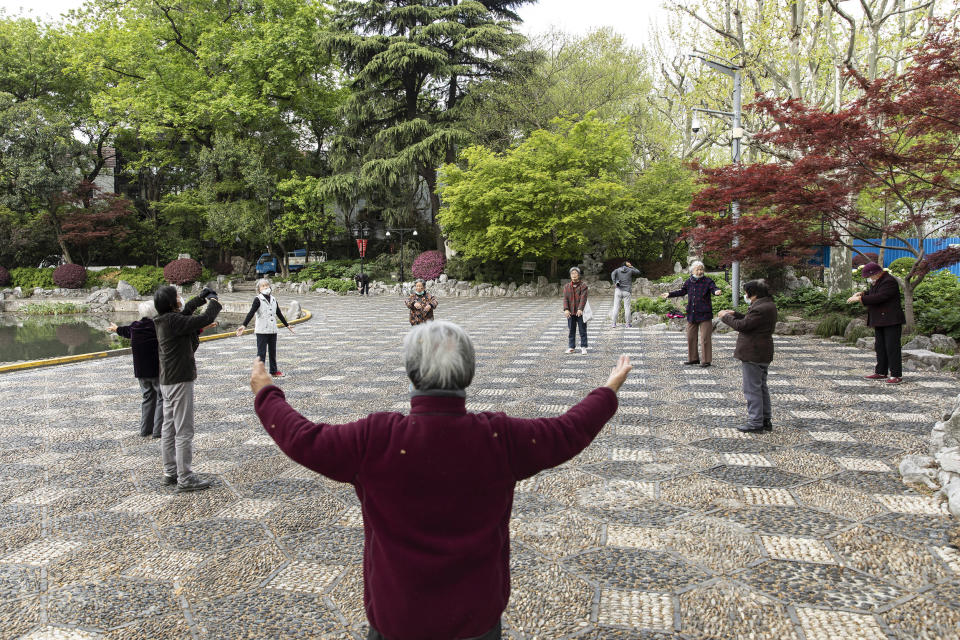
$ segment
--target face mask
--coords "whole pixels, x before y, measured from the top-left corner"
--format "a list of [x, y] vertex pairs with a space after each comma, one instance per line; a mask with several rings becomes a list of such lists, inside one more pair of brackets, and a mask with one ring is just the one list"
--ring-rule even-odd
[[268, 296], [271, 294], [272, 290], [270, 287], [269, 287], [262, 289], [262, 294]]
[[416, 295], [421, 296], [425, 294], [425, 290], [423, 291], [417, 291], [415, 290]]
[[749, 296], [746, 294], [744, 294], [743, 298], [746, 303], [749, 304], [751, 303]]
[[701, 273], [701, 275], [694, 274], [690, 274], [693, 279], [699, 279], [703, 277]]

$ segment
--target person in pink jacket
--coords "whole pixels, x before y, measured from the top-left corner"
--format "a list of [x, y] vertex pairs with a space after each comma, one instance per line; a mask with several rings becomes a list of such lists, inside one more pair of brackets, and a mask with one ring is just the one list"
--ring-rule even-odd
[[560, 417], [520, 419], [493, 412], [470, 413], [465, 408], [466, 390], [475, 375], [474, 346], [464, 330], [448, 321], [435, 321], [415, 326], [403, 341], [404, 360], [411, 387], [411, 408], [408, 415], [395, 412], [373, 413], [358, 421], [337, 425], [311, 422], [290, 406], [259, 360], [254, 364], [251, 380], [255, 410], [266, 431], [291, 459], [334, 480], [353, 484], [361, 504], [365, 536], [364, 553], [365, 609], [370, 626], [368, 640], [495, 640], [501, 638], [501, 617], [510, 596], [509, 527], [515, 484], [545, 469], [562, 464], [585, 449], [617, 411], [617, 393], [631, 369], [629, 359], [622, 355], [606, 381]]

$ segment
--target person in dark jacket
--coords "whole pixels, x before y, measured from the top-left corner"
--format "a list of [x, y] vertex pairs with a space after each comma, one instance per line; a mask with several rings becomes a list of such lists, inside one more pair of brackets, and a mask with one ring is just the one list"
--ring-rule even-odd
[[614, 285], [614, 300], [610, 315], [611, 323], [611, 328], [616, 328], [621, 301], [623, 306], [626, 326], [628, 328], [632, 327], [631, 320], [631, 304], [632, 282], [633, 278], [640, 275], [640, 271], [632, 266], [631, 261], [625, 261], [623, 265], [611, 273], [611, 280]]
[[140, 302], [138, 309], [141, 319], [127, 326], [119, 327], [111, 322], [108, 330], [131, 341], [134, 375], [138, 380], [142, 392], [140, 436], [160, 439], [163, 420], [163, 399], [160, 386], [158, 344], [154, 320], [157, 315], [153, 300]]
[[353, 484], [360, 502], [364, 523], [364, 603], [369, 625], [368, 640], [501, 639], [501, 617], [510, 596], [510, 515], [516, 483], [572, 458], [589, 445], [618, 409], [617, 393], [632, 367], [627, 356], [621, 356], [606, 382], [558, 418], [517, 419], [495, 412], [471, 413], [465, 409], [466, 390], [475, 373], [475, 349], [464, 329], [442, 319], [413, 327], [403, 341], [404, 364], [412, 386], [409, 416], [395, 412], [376, 412], [354, 422], [337, 425], [310, 422], [290, 406], [259, 360], [254, 363], [250, 384], [255, 395], [254, 408], [267, 433], [293, 461], [334, 480]]
[[712, 366], [712, 326], [713, 313], [711, 296], [721, 295], [721, 291], [712, 279], [704, 275], [705, 271], [703, 262], [695, 261], [690, 264], [691, 277], [687, 279], [679, 290], [662, 294], [662, 298], [666, 298], [687, 296], [688, 300], [686, 310], [688, 353], [688, 360], [683, 364], [705, 367]]
[[[212, 323], [222, 308], [214, 291], [205, 287], [198, 296], [183, 304], [173, 286], [162, 286], [154, 294], [154, 303], [159, 315], [155, 320], [159, 351], [161, 389], [164, 399], [164, 425], [162, 431], [161, 445], [164, 470], [164, 484], [177, 486], [177, 492], [195, 491], [209, 488], [210, 483], [199, 479], [192, 471], [192, 441], [194, 433], [194, 385], [197, 375], [194, 353], [199, 345], [199, 332]], [[194, 315], [195, 311], [206, 303], [206, 308], [202, 314]]]
[[356, 281], [359, 294], [369, 296], [369, 284], [370, 280], [369, 275], [365, 273], [360, 273], [355, 276], [355, 281]]
[[743, 381], [743, 392], [747, 403], [748, 417], [747, 424], [737, 428], [743, 432], [772, 431], [772, 411], [767, 382], [768, 369], [774, 354], [773, 334], [777, 320], [777, 309], [766, 284], [755, 279], [744, 284], [744, 299], [750, 305], [746, 314], [725, 310], [718, 313], [719, 319], [739, 332], [733, 357], [741, 361]]
[[873, 374], [864, 376], [868, 379], [885, 379], [888, 384], [898, 384], [902, 382], [902, 357], [901, 344], [902, 326], [905, 322], [905, 315], [901, 304], [900, 289], [897, 279], [883, 270], [878, 263], [870, 262], [862, 268], [862, 274], [872, 284], [867, 292], [859, 292], [850, 297], [847, 302], [852, 303], [860, 303], [867, 308], [867, 325], [874, 328], [877, 363]]
[[292, 334], [294, 331], [285, 318], [278, 304], [276, 297], [272, 295], [272, 288], [269, 279], [263, 278], [257, 282], [258, 295], [253, 301], [251, 307], [242, 324], [235, 333], [238, 337], [242, 336], [247, 325], [256, 315], [255, 330], [258, 357], [263, 361], [269, 353], [270, 374], [276, 377], [284, 377], [277, 365], [276, 349], [278, 328], [278, 319]]

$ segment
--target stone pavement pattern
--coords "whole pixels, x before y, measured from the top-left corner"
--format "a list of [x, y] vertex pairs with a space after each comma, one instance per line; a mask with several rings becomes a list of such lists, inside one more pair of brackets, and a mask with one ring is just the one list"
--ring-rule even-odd
[[[507, 638], [648, 638], [957, 638], [960, 625], [960, 553], [948, 545], [947, 531], [956, 524], [935, 500], [902, 486], [895, 468], [903, 454], [923, 452], [931, 425], [957, 391], [955, 378], [923, 374], [894, 389], [858, 378], [872, 367], [872, 354], [808, 339], [780, 337], [770, 379], [776, 429], [771, 433], [745, 436], [734, 429], [744, 416], [739, 367], [731, 357], [734, 335], [716, 335], [714, 368], [684, 368], [685, 338], [675, 332], [608, 329], [602, 316], [591, 326], [591, 352], [566, 356], [566, 327], [557, 299], [442, 300], [437, 316], [465, 325], [478, 347], [478, 372], [468, 394], [468, 408], [526, 416], [557, 415], [604, 380], [618, 352], [631, 354], [636, 369], [622, 390], [620, 412], [577, 459], [518, 484], [513, 518], [512, 597], [504, 618]], [[353, 488], [317, 476], [282, 456], [256, 420], [247, 381], [256, 346], [251, 336], [200, 345], [195, 468], [215, 484], [206, 492], [178, 495], [161, 483], [158, 441], [138, 437], [139, 395], [128, 357], [0, 376], [0, 638], [57, 639], [130, 638], [362, 638], [366, 626], [362, 604], [362, 521]], [[291, 376], [281, 382], [291, 403], [311, 419], [343, 423], [375, 410], [407, 410], [409, 399], [398, 345], [408, 326], [402, 302], [396, 298], [317, 297], [303, 301], [315, 319], [279, 336], [279, 366]], [[609, 309], [608, 299], [594, 302], [599, 314]]]

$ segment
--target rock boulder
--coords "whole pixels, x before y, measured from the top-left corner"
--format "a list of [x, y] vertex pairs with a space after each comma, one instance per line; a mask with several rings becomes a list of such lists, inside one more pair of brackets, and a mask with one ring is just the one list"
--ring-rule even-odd
[[123, 280], [119, 280], [116, 289], [118, 296], [123, 300], [136, 300], [140, 298], [138, 291], [130, 284]]

